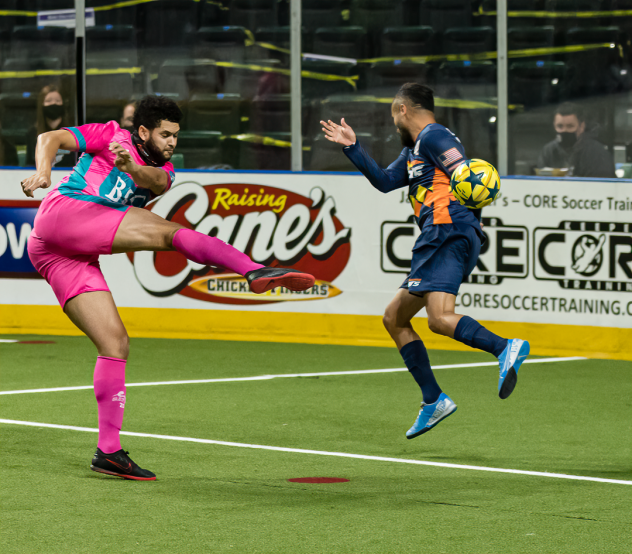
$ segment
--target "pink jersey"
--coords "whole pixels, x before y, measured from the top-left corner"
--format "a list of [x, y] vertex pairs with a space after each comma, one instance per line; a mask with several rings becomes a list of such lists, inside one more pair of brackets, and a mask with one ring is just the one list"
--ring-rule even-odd
[[[117, 169], [114, 163], [116, 155], [108, 150], [110, 143], [116, 142], [129, 151], [134, 161], [140, 165], [145, 165], [132, 142], [131, 132], [120, 128], [117, 122], [111, 121], [105, 124], [89, 124], [65, 129], [74, 135], [79, 151], [83, 153], [71, 174], [63, 179], [48, 196], [55, 196], [59, 194], [73, 198], [105, 205], [123, 211], [129, 206], [142, 207], [155, 196], [150, 190], [136, 186], [131, 176]], [[173, 165], [168, 161], [162, 168], [168, 175], [168, 191], [175, 177]]]

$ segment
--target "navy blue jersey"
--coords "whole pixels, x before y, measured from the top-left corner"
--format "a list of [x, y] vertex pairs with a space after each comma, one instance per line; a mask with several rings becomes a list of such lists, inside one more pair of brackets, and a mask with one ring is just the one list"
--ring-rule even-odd
[[435, 123], [426, 126], [419, 134], [413, 148], [405, 147], [397, 159], [384, 170], [370, 157], [358, 142], [343, 149], [348, 158], [369, 180], [374, 187], [384, 193], [407, 186], [409, 198], [419, 227], [423, 229], [424, 225], [436, 225], [453, 223], [464, 223], [475, 227], [479, 236], [483, 237], [480, 227], [481, 210], [472, 210], [460, 204], [449, 191], [450, 175], [466, 158], [464, 149], [459, 139], [444, 126]]

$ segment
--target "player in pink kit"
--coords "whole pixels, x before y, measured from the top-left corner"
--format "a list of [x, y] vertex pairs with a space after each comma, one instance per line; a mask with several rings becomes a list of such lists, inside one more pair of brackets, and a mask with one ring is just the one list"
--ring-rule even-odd
[[169, 161], [175, 148], [182, 114], [175, 102], [164, 97], [148, 96], [139, 103], [134, 116], [134, 134], [120, 128], [116, 122], [86, 125], [44, 133], [38, 137], [36, 156], [37, 173], [22, 182], [23, 193], [31, 197], [36, 189], [49, 187], [51, 183], [51, 163], [59, 149], [84, 152], [70, 175], [64, 179], [43, 199], [28, 244], [29, 257], [35, 267], [51, 286], [66, 315], [96, 346], [98, 355], [94, 373], [94, 388], [98, 406], [99, 439], [91, 467], [95, 471], [134, 480], [156, 480], [155, 474], [136, 465], [121, 447], [119, 436], [126, 401], [125, 368], [129, 350], [129, 338], [99, 266], [98, 255], [140, 251], [178, 251], [191, 260], [204, 265], [222, 266], [246, 277], [253, 292], [261, 293], [279, 286], [294, 290], [306, 290], [315, 284], [313, 276], [290, 269], [265, 267], [252, 261], [248, 256], [219, 240], [166, 220], [142, 208], [149, 200], [168, 191], [175, 177], [173, 166]]

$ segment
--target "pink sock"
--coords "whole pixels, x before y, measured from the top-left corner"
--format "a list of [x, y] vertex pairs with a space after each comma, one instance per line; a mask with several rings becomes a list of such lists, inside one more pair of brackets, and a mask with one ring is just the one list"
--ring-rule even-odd
[[112, 453], [121, 449], [119, 434], [122, 424], [124, 412], [126, 394], [125, 379], [125, 372], [126, 360], [108, 357], [98, 356], [94, 373], [94, 390], [98, 406], [98, 425], [99, 429], [98, 442], [98, 448], [105, 453]]
[[248, 256], [217, 238], [213, 237], [188, 229], [180, 229], [174, 234], [173, 247], [189, 259], [200, 264], [223, 267], [241, 275], [245, 274], [250, 271], [265, 267], [252, 261]]

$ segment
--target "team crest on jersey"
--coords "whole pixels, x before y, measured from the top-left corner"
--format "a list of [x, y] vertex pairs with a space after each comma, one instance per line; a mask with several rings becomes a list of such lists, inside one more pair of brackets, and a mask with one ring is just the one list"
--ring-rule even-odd
[[411, 179], [421, 176], [423, 172], [423, 168], [424, 162], [419, 160], [408, 160], [407, 163], [408, 176], [410, 180]]

